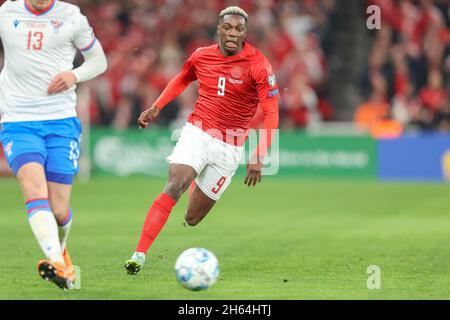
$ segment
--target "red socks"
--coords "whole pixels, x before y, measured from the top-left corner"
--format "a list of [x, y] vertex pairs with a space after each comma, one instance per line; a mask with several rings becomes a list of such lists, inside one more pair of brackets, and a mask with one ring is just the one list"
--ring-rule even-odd
[[135, 252], [147, 253], [149, 248], [165, 224], [173, 207], [177, 202], [165, 193], [161, 193], [154, 201], [149, 210], [146, 218], [144, 224], [139, 242]]

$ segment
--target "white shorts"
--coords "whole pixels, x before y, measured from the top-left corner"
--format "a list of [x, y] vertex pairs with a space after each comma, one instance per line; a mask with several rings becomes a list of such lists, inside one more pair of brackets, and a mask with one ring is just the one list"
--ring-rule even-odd
[[240, 163], [243, 155], [243, 147], [234, 146], [217, 139], [190, 123], [186, 123], [182, 130], [180, 137], [171, 155], [166, 160], [171, 164], [182, 164], [190, 166], [197, 172], [197, 176], [195, 180], [198, 187], [211, 199], [217, 201], [221, 196], [228, 186]]

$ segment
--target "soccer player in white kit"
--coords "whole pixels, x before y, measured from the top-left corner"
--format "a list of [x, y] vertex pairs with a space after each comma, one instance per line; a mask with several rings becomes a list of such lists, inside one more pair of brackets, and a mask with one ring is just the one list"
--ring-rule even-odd
[[[92, 79], [105, 71], [107, 67], [107, 61], [101, 45], [95, 36], [85, 16], [81, 14], [79, 7], [59, 0], [18, 0], [5, 2], [0, 8], [0, 36], [5, 52], [5, 63], [0, 75], [0, 110], [1, 114], [0, 139], [8, 162], [21, 187], [26, 204], [29, 224], [47, 259], [38, 262], [38, 270], [41, 277], [54, 283], [62, 289], [71, 289], [74, 279], [74, 274], [71, 260], [67, 251], [66, 245], [72, 220], [72, 213], [69, 206], [73, 177], [78, 173], [78, 161], [80, 154], [81, 125], [76, 112], [76, 84]], [[86, 61], [79, 67], [73, 70], [73, 62], [78, 48]]]

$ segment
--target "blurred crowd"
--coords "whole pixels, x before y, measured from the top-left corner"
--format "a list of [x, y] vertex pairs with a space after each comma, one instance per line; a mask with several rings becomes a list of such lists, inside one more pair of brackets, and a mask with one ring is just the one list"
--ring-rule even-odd
[[[77, 0], [72, 2], [78, 4], [89, 19], [107, 54], [109, 65], [107, 73], [92, 82], [90, 86], [92, 96], [90, 110], [92, 123], [122, 128], [134, 126], [139, 113], [154, 102], [171, 78], [178, 73], [187, 57], [198, 47], [217, 43], [216, 30], [219, 12], [229, 5], [238, 5], [249, 13], [249, 30], [247, 40], [264, 53], [273, 65], [283, 97], [280, 104], [281, 114], [281, 126], [285, 128], [300, 128], [317, 119], [331, 119], [333, 110], [326, 98], [327, 84], [327, 55], [330, 50], [331, 32], [335, 9], [334, 0], [245, 0], [238, 1], [210, 0], [201, 1], [194, 0]], [[178, 126], [185, 121], [197, 98], [196, 85], [191, 85], [184, 93], [161, 112], [157, 123], [162, 126]], [[259, 127], [262, 123], [262, 115], [258, 111], [253, 120], [252, 127]]]
[[423, 131], [436, 130], [444, 132], [450, 132], [450, 106], [449, 102], [450, 68], [450, 0], [372, 0], [368, 3], [378, 5], [381, 9], [382, 22], [381, 29], [376, 33], [371, 52], [368, 58], [368, 66], [361, 82], [361, 92], [366, 100], [356, 111], [354, 120], [360, 129], [372, 132], [374, 136], [381, 135], [389, 135], [396, 136], [406, 131]]
[[[107, 72], [89, 83], [89, 113], [93, 124], [124, 129], [135, 125], [140, 112], [152, 104], [167, 84], [180, 70], [185, 60], [198, 47], [217, 43], [216, 30], [219, 12], [228, 5], [239, 5], [250, 14], [247, 40], [263, 52], [273, 65], [282, 95], [280, 102], [280, 127], [285, 128], [304, 128], [314, 122], [332, 120], [337, 111], [328, 98], [330, 57], [333, 52], [333, 31], [337, 25], [337, 0], [206, 0], [201, 2], [194, 0], [66, 0], [78, 5], [87, 16], [106, 52], [109, 64]], [[376, 32], [368, 32], [367, 36], [373, 38], [371, 51], [367, 58], [366, 70], [362, 70], [362, 79], [358, 83], [363, 103], [355, 109], [354, 121], [360, 129], [376, 134], [379, 130], [397, 135], [406, 130], [431, 130], [450, 131], [449, 77], [450, 71], [450, 0], [360, 0], [381, 7], [381, 29]], [[182, 95], [163, 109], [157, 123], [162, 126], [180, 127], [191, 111], [197, 96], [197, 84], [192, 84]], [[252, 127], [262, 126], [262, 114], [258, 111], [253, 120]], [[81, 63], [82, 59], [79, 55], [75, 64]]]

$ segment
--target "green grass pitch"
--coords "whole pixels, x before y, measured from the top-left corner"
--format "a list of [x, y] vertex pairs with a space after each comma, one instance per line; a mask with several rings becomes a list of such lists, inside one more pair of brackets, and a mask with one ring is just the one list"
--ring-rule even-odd
[[[236, 177], [227, 191], [210, 214], [198, 227], [183, 226], [186, 196], [177, 204], [162, 232], [150, 250], [146, 266], [137, 276], [128, 276], [123, 269], [123, 263], [133, 252], [149, 205], [163, 187], [166, 179], [152, 178], [95, 178], [88, 183], [77, 182], [74, 187], [72, 204], [74, 219], [69, 247], [74, 263], [81, 267], [81, 289], [64, 292], [44, 281], [37, 275], [36, 264], [42, 255], [28, 225], [23, 202], [16, 182], [11, 179], [0, 179], [0, 299], [278, 299], [450, 299], [450, 185], [427, 183], [423, 184], [381, 183], [365, 180], [306, 180], [298, 178], [264, 177], [262, 184], [251, 190], [244, 186], [242, 177]], [[205, 292], [191, 292], [180, 286], [175, 279], [173, 265], [178, 255], [185, 249], [196, 246], [205, 247], [213, 251], [219, 259], [221, 271], [219, 281]], [[381, 289], [372, 291], [367, 288], [367, 268], [370, 264], [381, 267]]]

